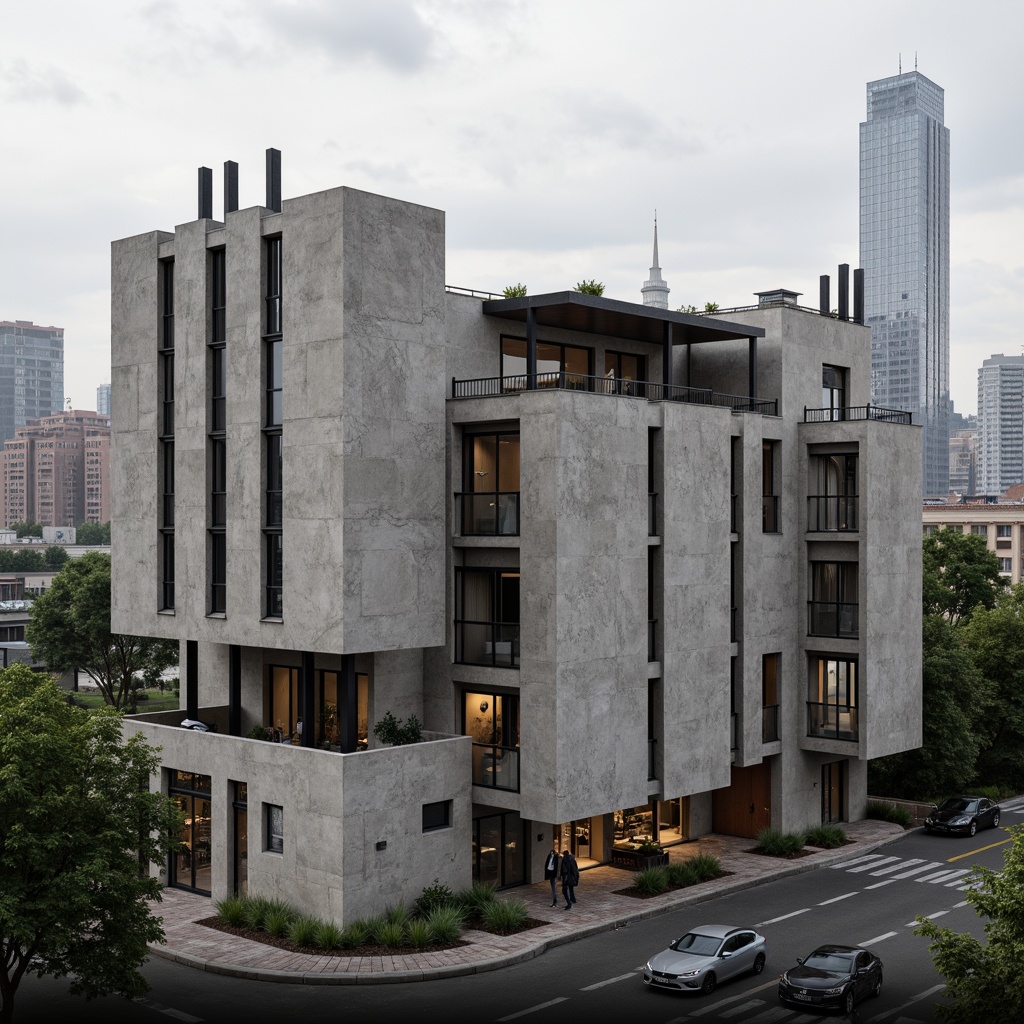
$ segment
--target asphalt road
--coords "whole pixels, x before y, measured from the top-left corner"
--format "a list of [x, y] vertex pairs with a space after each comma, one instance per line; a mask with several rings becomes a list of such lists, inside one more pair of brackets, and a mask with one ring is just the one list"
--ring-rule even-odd
[[[732, 1024], [810, 1024], [815, 1021], [843, 1019], [835, 1013], [824, 1017], [779, 1006], [776, 994], [777, 976], [823, 941], [871, 947], [884, 962], [884, 983], [881, 997], [860, 1003], [852, 1019], [863, 1024], [938, 1024], [934, 1006], [941, 997], [942, 979], [934, 970], [925, 940], [912, 934], [915, 916], [930, 916], [955, 929], [982, 935], [983, 923], [963, 900], [973, 864], [999, 868], [1010, 837], [1001, 829], [982, 832], [972, 839], [929, 836], [918, 831], [870, 855], [767, 884], [559, 948], [526, 963], [488, 974], [431, 982], [385, 986], [323, 987], [247, 982], [193, 970], [153, 957], [143, 970], [153, 989], [142, 1001], [107, 998], [89, 1003], [67, 995], [67, 982], [30, 978], [23, 981], [16, 1004], [16, 1022], [71, 1021], [81, 1024], [166, 1024], [170, 1021], [260, 1024], [296, 1019], [308, 1022], [348, 1020], [440, 1022], [459, 1020], [540, 1024], [642, 1020], [655, 1024], [728, 1022]], [[768, 965], [763, 975], [722, 984], [710, 997], [648, 990], [639, 973], [646, 959], [688, 928], [706, 922], [756, 926], [768, 938]], [[1006, 814], [1004, 825], [1023, 818]]]

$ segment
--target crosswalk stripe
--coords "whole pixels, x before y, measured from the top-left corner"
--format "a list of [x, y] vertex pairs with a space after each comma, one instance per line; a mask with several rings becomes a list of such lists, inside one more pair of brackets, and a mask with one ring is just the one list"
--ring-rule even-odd
[[850, 873], [854, 873], [871, 870], [882, 866], [882, 865], [891, 863], [902, 860], [897, 857], [884, 857], [874, 863], [861, 865], [850, 869]]
[[847, 870], [851, 865], [860, 863], [864, 861], [876, 861], [881, 859], [882, 855], [878, 854], [870, 854], [868, 855], [863, 855], [859, 857], [836, 864], [830, 865], [830, 868], [837, 870]]
[[966, 875], [970, 874], [970, 869], [961, 869], [956, 871], [950, 871], [942, 872], [937, 874], [927, 875], [917, 879], [918, 882], [928, 882], [931, 884], [948, 883], [951, 879], [961, 879]]
[[942, 866], [940, 862], [929, 862], [893, 876], [900, 879], [911, 877], [922, 872], [932, 870]]
[[926, 863], [923, 859], [916, 858], [912, 859], [908, 859], [897, 864], [891, 865], [876, 871], [872, 871], [871, 874], [877, 876], [886, 875], [898, 870], [904, 866], [908, 867], [915, 864], [922, 864]]

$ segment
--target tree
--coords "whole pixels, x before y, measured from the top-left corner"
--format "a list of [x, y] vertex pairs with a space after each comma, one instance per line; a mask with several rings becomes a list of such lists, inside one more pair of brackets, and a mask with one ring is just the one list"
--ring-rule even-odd
[[43, 559], [47, 569], [56, 570], [60, 569], [69, 559], [68, 551], [63, 547], [56, 545], [51, 545], [46, 548], [43, 553]]
[[24, 521], [16, 522], [11, 525], [11, 529], [15, 531], [18, 538], [30, 537], [41, 538], [43, 529], [40, 524], [30, 520], [31, 521]]
[[939, 1013], [953, 1024], [975, 1024], [980, 1021], [1006, 1021], [1024, 1019], [1024, 974], [1020, 969], [1024, 948], [1024, 825], [1010, 827], [1012, 843], [1005, 856], [1003, 871], [998, 872], [985, 868], [974, 869], [980, 886], [966, 890], [966, 899], [987, 922], [983, 928], [987, 942], [983, 944], [970, 934], [940, 927], [933, 921], [919, 917], [915, 933], [931, 939], [930, 949], [936, 968], [946, 979], [945, 997], [952, 1001], [939, 1007]]
[[34, 602], [26, 636], [34, 655], [52, 670], [63, 672], [76, 668], [86, 671], [96, 683], [108, 704], [119, 709], [127, 705], [134, 712], [133, 679], [138, 672], [149, 678], [178, 663], [178, 649], [175, 641], [111, 633], [110, 627], [111, 599], [110, 555], [90, 551], [80, 558], [69, 561], [54, 578], [52, 586]]
[[506, 298], [525, 297], [527, 294], [527, 286], [522, 283], [517, 283], [513, 285], [506, 286], [503, 290], [503, 296]]
[[604, 284], [594, 279], [584, 279], [576, 284], [574, 290], [580, 293], [598, 296], [602, 296], [604, 292]]
[[120, 716], [110, 708], [91, 713], [69, 705], [53, 679], [17, 664], [0, 672], [0, 1024], [12, 1022], [16, 992], [25, 973], [71, 978], [71, 992], [91, 997], [113, 993], [135, 998], [148, 988], [138, 969], [147, 956], [147, 944], [163, 940], [163, 930], [148, 901], [161, 899], [160, 882], [139, 869], [162, 861], [177, 843], [178, 815], [170, 800], [149, 790], [149, 776], [159, 766], [155, 751], [139, 736], [123, 739]]
[[713, 313], [718, 311], [720, 309], [718, 302], [708, 301], [705, 303], [704, 312], [707, 313]]
[[968, 619], [978, 606], [991, 609], [995, 604], [997, 596], [1005, 587], [996, 555], [988, 550], [984, 538], [947, 527], [923, 539], [923, 604], [925, 613], [945, 615], [953, 625]]
[[104, 524], [90, 523], [80, 523], [76, 529], [76, 540], [78, 544], [89, 546], [110, 545], [110, 522]]

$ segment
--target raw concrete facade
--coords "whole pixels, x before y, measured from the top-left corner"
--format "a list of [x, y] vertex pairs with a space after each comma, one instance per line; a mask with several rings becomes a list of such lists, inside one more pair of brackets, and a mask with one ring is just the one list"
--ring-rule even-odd
[[[626, 862], [645, 836], [677, 842], [714, 829], [750, 835], [767, 822], [788, 830], [863, 816], [867, 759], [920, 743], [920, 534], [917, 522], [920, 430], [867, 408], [871, 352], [866, 328], [785, 306], [704, 317], [570, 293], [506, 300], [444, 288], [444, 216], [437, 211], [345, 188], [184, 224], [113, 245], [114, 629], [182, 642], [183, 713], [135, 718], [129, 725], [163, 747], [160, 787], [173, 793], [183, 774], [203, 779], [202, 809], [190, 818], [189, 857], [168, 865], [168, 882], [222, 895], [243, 884], [344, 921], [417, 896], [434, 878], [458, 888], [477, 878], [506, 886], [537, 879], [549, 846], [572, 846], [583, 863]], [[388, 712], [424, 723], [426, 741], [382, 750], [372, 729]], [[842, 407], [821, 418], [824, 365], [843, 378]], [[816, 490], [833, 453], [848, 467], [841, 492]], [[218, 734], [180, 729], [183, 717], [216, 723]], [[279, 591], [272, 552], [283, 552]], [[841, 578], [842, 594], [820, 589]]]

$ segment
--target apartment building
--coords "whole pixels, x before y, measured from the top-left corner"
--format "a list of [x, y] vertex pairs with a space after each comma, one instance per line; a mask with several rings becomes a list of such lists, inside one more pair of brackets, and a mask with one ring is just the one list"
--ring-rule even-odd
[[984, 538], [989, 550], [998, 557], [1001, 575], [1012, 585], [1019, 583], [1024, 577], [1024, 506], [1022, 502], [1024, 487], [1019, 485], [1013, 489], [1015, 500], [995, 503], [987, 502], [971, 502], [953, 505], [939, 504], [927, 504], [923, 506], [923, 526], [926, 534], [948, 527]]
[[60, 412], [64, 405], [64, 328], [38, 325], [26, 320], [0, 321], [0, 442], [14, 437], [17, 428], [25, 426], [32, 420]]
[[[777, 301], [731, 316], [700, 316], [571, 292], [507, 299], [444, 286], [444, 213], [344, 187], [280, 202], [278, 168], [271, 159], [266, 206], [238, 210], [230, 192], [222, 222], [203, 201], [198, 220], [113, 243], [113, 404], [118, 408], [112, 468], [114, 629], [182, 642], [183, 710], [125, 722], [163, 749], [154, 782], [185, 811], [184, 847], [164, 869], [166, 883], [221, 897], [234, 889], [275, 894], [344, 923], [439, 881], [461, 887], [475, 878], [506, 886], [537, 880], [550, 844], [572, 848], [583, 866], [627, 860], [645, 836], [670, 844], [714, 830], [749, 836], [768, 823], [788, 830], [863, 816], [867, 759], [920, 744], [920, 432], [907, 415], [871, 407], [868, 329]], [[388, 713], [424, 723], [424, 742], [384, 747], [372, 729]], [[180, 728], [184, 718], [216, 724], [216, 733]]]
[[16, 430], [14, 438], [5, 442], [0, 457], [2, 472], [0, 479], [0, 526], [9, 527], [16, 522], [33, 521], [45, 526], [76, 526], [83, 522], [108, 522], [110, 518], [109, 474], [110, 418], [91, 411], [69, 410], [38, 419]]

